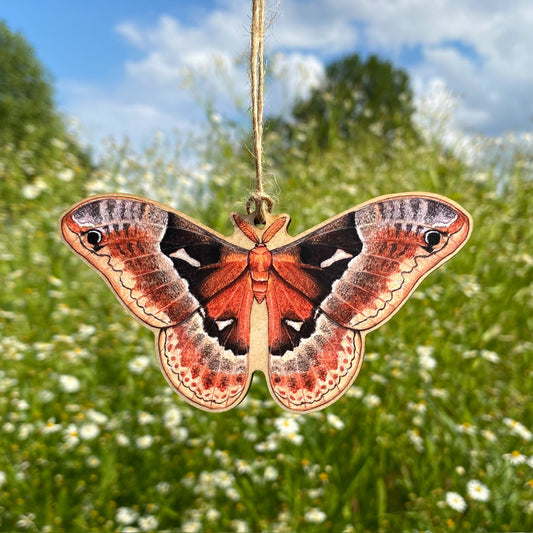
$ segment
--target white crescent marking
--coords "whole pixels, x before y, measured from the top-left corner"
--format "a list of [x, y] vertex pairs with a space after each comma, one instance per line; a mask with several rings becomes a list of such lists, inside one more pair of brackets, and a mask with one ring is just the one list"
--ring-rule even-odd
[[226, 320], [221, 320], [215, 321], [216, 324], [219, 330], [220, 331], [221, 331], [225, 328], [233, 323], [235, 321], [232, 319], [228, 319]]
[[287, 319], [285, 319], [285, 323], [289, 326], [295, 330], [299, 332], [300, 331], [303, 324], [303, 321], [294, 321]]
[[329, 258], [321, 262], [320, 265], [321, 268], [325, 268], [330, 266], [336, 262], [345, 259], [353, 257], [353, 255], [348, 253], [341, 249], [337, 249], [333, 255]]
[[201, 263], [200, 262], [189, 255], [184, 248], [181, 248], [171, 254], [169, 254], [169, 257], [180, 259], [195, 267], [200, 267]]

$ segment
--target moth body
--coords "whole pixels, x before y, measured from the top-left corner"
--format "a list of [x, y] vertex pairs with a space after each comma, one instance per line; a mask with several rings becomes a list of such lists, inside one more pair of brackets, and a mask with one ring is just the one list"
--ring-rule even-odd
[[272, 264], [272, 254], [263, 242], [255, 246], [249, 253], [248, 260], [248, 266], [250, 270], [250, 275], [252, 282], [252, 289], [255, 299], [258, 303], [262, 303], [266, 296], [270, 271]]

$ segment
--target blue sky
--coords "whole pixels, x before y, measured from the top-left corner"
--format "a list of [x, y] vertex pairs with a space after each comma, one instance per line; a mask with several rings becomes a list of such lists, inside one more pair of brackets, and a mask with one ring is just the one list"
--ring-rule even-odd
[[[245, 64], [251, 3], [240, 0], [193, 0], [187, 1], [135, 0], [76, 2], [69, 0], [1, 0], [0, 19], [4, 19], [12, 30], [22, 31], [54, 78], [58, 105], [62, 111], [79, 119], [83, 136], [96, 146], [102, 137], [127, 135], [138, 142], [148, 142], [155, 130], [191, 129], [205, 118], [202, 106], [209, 102], [222, 117], [232, 117], [249, 102]], [[408, 71], [417, 98], [441, 109], [450, 105], [449, 92], [456, 96], [455, 124], [468, 132], [501, 135], [508, 131], [531, 131], [533, 112], [533, 4], [530, 0], [434, 0], [281, 0], [267, 38], [270, 71], [276, 75], [267, 90], [266, 113], [276, 114], [288, 110], [295, 98], [304, 96], [322, 80], [325, 63], [351, 52], [376, 53]], [[271, 1], [271, 12], [276, 11], [276, 2]]]

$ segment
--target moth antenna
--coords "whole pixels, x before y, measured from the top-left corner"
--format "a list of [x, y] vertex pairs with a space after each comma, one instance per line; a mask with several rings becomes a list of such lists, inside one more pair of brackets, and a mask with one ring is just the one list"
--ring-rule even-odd
[[285, 225], [287, 218], [283, 216], [275, 220], [265, 231], [262, 236], [261, 242], [265, 243], [269, 242], [281, 228]]
[[251, 225], [245, 220], [237, 215], [233, 215], [233, 219], [241, 231], [252, 241], [257, 244], [261, 242], [255, 231]]

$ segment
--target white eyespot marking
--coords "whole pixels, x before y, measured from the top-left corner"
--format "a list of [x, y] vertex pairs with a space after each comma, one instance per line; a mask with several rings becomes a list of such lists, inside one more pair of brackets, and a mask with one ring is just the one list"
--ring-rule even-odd
[[189, 255], [184, 248], [181, 248], [169, 255], [169, 257], [180, 259], [195, 267], [200, 267], [201, 263], [200, 262]]
[[220, 331], [221, 331], [225, 328], [230, 325], [234, 322], [234, 319], [228, 319], [226, 320], [221, 320], [215, 321], [216, 324], [219, 330]]
[[287, 319], [284, 320], [286, 324], [295, 330], [299, 332], [300, 331], [302, 326], [303, 326], [303, 321], [294, 321]]
[[337, 249], [333, 255], [329, 258], [321, 262], [320, 265], [321, 268], [325, 268], [330, 266], [336, 262], [344, 259], [353, 257], [353, 255], [348, 253], [341, 249]]

